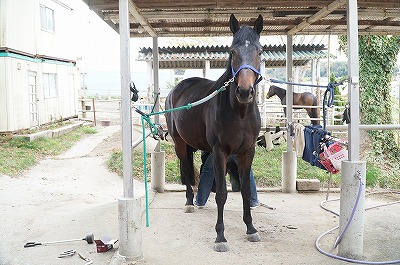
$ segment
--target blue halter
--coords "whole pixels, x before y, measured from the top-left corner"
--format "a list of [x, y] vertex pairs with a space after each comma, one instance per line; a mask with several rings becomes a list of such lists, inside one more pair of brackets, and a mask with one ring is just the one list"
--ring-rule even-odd
[[246, 69], [251, 69], [251, 70], [259, 75], [259, 77], [254, 84], [255, 85], [259, 83], [262, 79], [262, 75], [260, 70], [258, 70], [252, 66], [247, 64], [244, 64], [243, 66], [242, 64], [236, 72], [235, 71], [234, 69], [233, 66], [231, 66], [232, 74], [234, 78], [241, 70]]

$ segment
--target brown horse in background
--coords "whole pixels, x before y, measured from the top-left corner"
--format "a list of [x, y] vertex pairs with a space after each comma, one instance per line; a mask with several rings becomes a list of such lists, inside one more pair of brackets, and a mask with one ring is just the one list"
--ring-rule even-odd
[[[193, 200], [194, 196], [192, 185], [194, 185], [194, 175], [193, 154], [197, 149], [213, 153], [214, 174], [216, 183], [217, 222], [215, 228], [217, 235], [215, 242], [214, 250], [220, 252], [228, 251], [227, 241], [224, 235], [223, 211], [227, 196], [226, 177], [226, 168], [227, 160], [230, 155], [235, 154], [238, 160], [238, 166], [243, 204], [243, 220], [247, 228], [246, 232], [248, 241], [259, 241], [260, 237], [252, 222], [250, 207], [250, 171], [255, 151], [255, 143], [261, 127], [261, 119], [256, 100], [257, 90], [257, 84], [261, 79], [260, 67], [262, 47], [259, 41], [260, 35], [263, 29], [263, 19], [261, 14], [256, 20], [253, 28], [246, 26], [240, 27], [238, 22], [234, 15], [230, 16], [230, 27], [233, 37], [227, 69], [221, 77], [216, 81], [195, 77], [184, 80], [174, 87], [166, 98], [165, 110], [169, 110], [192, 103], [192, 107], [188, 110], [171, 111], [166, 113], [166, 121], [169, 133], [175, 143], [175, 151], [180, 161], [180, 169], [182, 182], [186, 187], [186, 212], [192, 212], [194, 208]], [[225, 87], [225, 89], [201, 104], [199, 103], [212, 93]]]
[[[293, 106], [297, 105], [302, 106], [317, 106], [317, 100], [316, 96], [309, 92], [297, 93], [293, 92]], [[282, 105], [286, 105], [286, 90], [280, 87], [273, 85], [271, 85], [267, 94], [267, 99], [275, 95], [276, 95], [280, 98], [281, 102]], [[317, 108], [297, 107], [292, 107], [295, 109], [299, 109], [304, 108], [310, 118], [319, 118]], [[319, 120], [311, 120], [312, 125], [318, 125], [320, 124]], [[286, 117], [286, 107], [284, 107], [284, 112]]]

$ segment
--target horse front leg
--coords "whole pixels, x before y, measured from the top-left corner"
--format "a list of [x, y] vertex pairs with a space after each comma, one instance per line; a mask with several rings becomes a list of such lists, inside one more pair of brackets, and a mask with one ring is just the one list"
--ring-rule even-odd
[[224, 225], [223, 216], [224, 206], [226, 202], [227, 198], [227, 192], [225, 175], [226, 169], [226, 156], [222, 154], [218, 154], [215, 151], [214, 156], [214, 172], [216, 183], [216, 193], [215, 198], [217, 205], [217, 222], [215, 228], [217, 235], [214, 246], [214, 250], [218, 252], [225, 252], [229, 250], [229, 245], [228, 247], [227, 241], [224, 234]]
[[238, 162], [239, 172], [241, 179], [241, 192], [243, 203], [243, 220], [247, 228], [246, 232], [248, 241], [253, 242], [257, 242], [261, 240], [258, 232], [254, 226], [252, 220], [250, 205], [251, 192], [250, 183], [250, 172], [251, 162], [246, 161], [246, 157], [238, 157]]

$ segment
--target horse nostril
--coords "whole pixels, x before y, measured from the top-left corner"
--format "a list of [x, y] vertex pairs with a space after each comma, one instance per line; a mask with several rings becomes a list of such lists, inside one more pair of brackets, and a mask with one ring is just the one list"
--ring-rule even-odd
[[254, 87], [253, 86], [249, 88], [250, 92], [250, 95], [253, 95], [254, 93]]

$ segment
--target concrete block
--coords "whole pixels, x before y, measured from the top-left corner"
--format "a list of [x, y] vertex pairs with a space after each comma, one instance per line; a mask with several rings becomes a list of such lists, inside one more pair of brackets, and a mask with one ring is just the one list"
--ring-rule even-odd
[[320, 181], [317, 179], [297, 179], [296, 182], [296, 187], [297, 191], [301, 191], [305, 192], [312, 191], [319, 191], [320, 189]]

